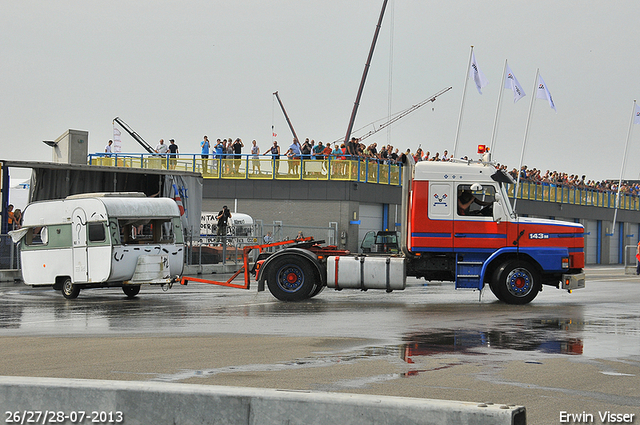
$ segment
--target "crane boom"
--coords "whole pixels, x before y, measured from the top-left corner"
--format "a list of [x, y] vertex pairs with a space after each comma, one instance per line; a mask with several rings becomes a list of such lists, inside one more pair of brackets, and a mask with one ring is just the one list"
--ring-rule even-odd
[[418, 109], [426, 104], [430, 102], [435, 102], [436, 98], [440, 96], [448, 91], [452, 89], [452, 87], [449, 87], [442, 90], [429, 98], [424, 100], [397, 114], [391, 119], [386, 122], [382, 124], [377, 128], [368, 132], [359, 138], [359, 140], [363, 140], [394, 123]]
[[273, 93], [278, 101], [279, 104], [282, 110], [288, 125], [292, 133], [294, 138], [299, 141], [299, 140], [286, 111], [281, 100], [279, 96], [278, 91], [277, 91]]
[[117, 116], [113, 121], [117, 123], [128, 133], [148, 152], [153, 154], [155, 151], [149, 144], [130, 127], [122, 120]]

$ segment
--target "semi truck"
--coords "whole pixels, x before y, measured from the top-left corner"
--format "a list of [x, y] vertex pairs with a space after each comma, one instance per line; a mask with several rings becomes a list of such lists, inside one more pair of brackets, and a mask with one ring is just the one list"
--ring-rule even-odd
[[387, 255], [355, 254], [332, 247], [323, 247], [308, 241], [296, 243], [273, 254], [261, 254], [256, 265], [256, 277], [259, 292], [267, 287], [276, 298], [287, 301], [303, 300], [316, 295], [326, 287], [334, 289], [382, 289], [388, 292], [405, 289], [407, 276], [455, 283], [455, 289], [482, 290], [486, 284], [499, 300], [509, 304], [526, 304], [532, 301], [545, 285], [570, 291], [585, 287], [583, 225], [576, 223], [518, 216], [510, 204], [506, 185], [516, 183], [509, 174], [496, 167], [487, 152], [479, 161], [454, 160], [442, 162], [426, 161], [415, 163], [409, 157], [403, 167], [400, 253]]

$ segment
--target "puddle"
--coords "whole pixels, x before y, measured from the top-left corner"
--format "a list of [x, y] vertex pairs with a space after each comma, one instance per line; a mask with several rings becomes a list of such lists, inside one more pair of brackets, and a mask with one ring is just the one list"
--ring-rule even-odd
[[419, 333], [407, 335], [403, 338], [404, 342], [401, 347], [402, 359], [408, 363], [413, 363], [416, 357], [456, 353], [468, 355], [487, 355], [487, 349], [496, 349], [546, 353], [551, 354], [582, 355], [584, 350], [584, 344], [579, 332], [585, 327], [580, 321], [555, 319], [551, 320], [543, 319], [541, 320], [529, 320], [505, 325], [506, 330], [441, 330], [427, 333]]

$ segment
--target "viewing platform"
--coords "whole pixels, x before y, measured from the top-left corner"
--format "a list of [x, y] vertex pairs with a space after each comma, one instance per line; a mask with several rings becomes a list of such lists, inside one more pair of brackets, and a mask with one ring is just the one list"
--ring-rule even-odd
[[212, 158], [204, 159], [198, 154], [178, 154], [177, 158], [169, 155], [135, 154], [90, 154], [88, 160], [89, 165], [123, 167], [128, 168], [187, 171], [201, 173], [204, 179], [237, 179], [349, 181], [397, 186], [401, 185], [402, 166], [397, 164], [388, 164], [372, 159], [355, 157], [323, 156], [320, 160], [310, 156], [299, 159], [291, 159], [282, 156], [278, 160], [270, 155], [262, 155], [258, 157], [248, 154], [236, 156], [228, 155], [223, 158]]
[[[275, 159], [269, 155], [254, 156], [250, 154], [203, 159], [199, 154], [178, 154], [177, 158], [169, 155], [129, 154], [90, 154], [87, 161], [91, 165], [144, 169], [185, 171], [201, 173], [204, 179], [267, 180], [341, 181], [378, 184], [401, 187], [402, 166], [398, 164], [390, 164], [374, 159], [355, 157], [324, 156], [320, 159], [312, 158], [290, 159], [286, 157]], [[524, 182], [519, 183], [517, 198], [524, 200], [615, 209], [617, 192], [604, 191], [543, 183]], [[637, 195], [621, 194], [619, 209], [634, 211], [640, 211], [640, 199]], [[515, 185], [507, 185], [509, 197], [514, 199]]]

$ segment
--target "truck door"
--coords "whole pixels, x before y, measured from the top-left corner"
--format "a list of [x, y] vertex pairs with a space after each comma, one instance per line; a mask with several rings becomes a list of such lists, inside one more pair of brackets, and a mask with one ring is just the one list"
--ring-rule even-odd
[[[424, 233], [424, 240], [431, 251], [451, 251], [453, 247], [453, 221], [455, 206], [455, 196], [453, 196], [453, 183], [445, 182], [432, 182], [429, 187], [428, 204], [428, 219], [421, 224], [426, 227]], [[418, 223], [413, 223], [414, 228], [418, 226]]]
[[72, 218], [72, 238], [73, 248], [73, 279], [74, 283], [81, 283], [88, 282], [89, 273], [88, 266], [87, 238], [86, 221], [86, 212], [81, 208], [77, 208], [73, 211]]
[[506, 245], [507, 241], [507, 221], [496, 222], [493, 218], [493, 207], [501, 207], [494, 204], [497, 188], [490, 183], [482, 184], [457, 184], [456, 209], [454, 224], [453, 241], [455, 252], [483, 252], [490, 253]]

